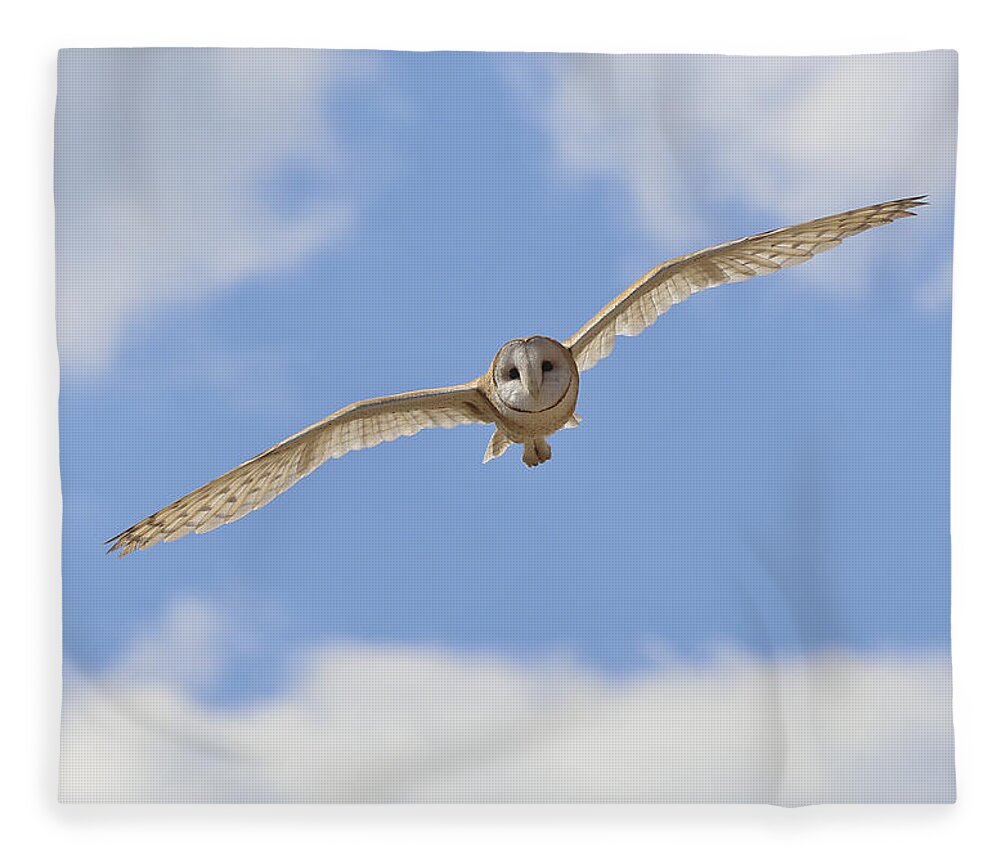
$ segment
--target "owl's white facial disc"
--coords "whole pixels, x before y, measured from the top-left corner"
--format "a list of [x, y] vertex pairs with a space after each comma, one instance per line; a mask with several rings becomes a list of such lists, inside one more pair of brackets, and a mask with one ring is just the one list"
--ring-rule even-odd
[[534, 337], [529, 339], [512, 341], [502, 346], [494, 364], [494, 382], [499, 397], [504, 404], [515, 410], [523, 412], [542, 412], [555, 406], [564, 398], [572, 383], [571, 357], [561, 344], [544, 337]]

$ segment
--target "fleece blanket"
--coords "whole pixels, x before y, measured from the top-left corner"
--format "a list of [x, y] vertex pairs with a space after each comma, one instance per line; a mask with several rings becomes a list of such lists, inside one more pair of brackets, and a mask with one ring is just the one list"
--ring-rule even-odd
[[957, 58], [951, 51], [840, 57], [643, 56], [176, 49], [70, 49], [59, 54], [55, 150], [63, 515], [64, 670], [60, 796], [65, 801], [437, 801], [845, 803], [950, 802], [954, 797], [949, 640], [949, 352]]

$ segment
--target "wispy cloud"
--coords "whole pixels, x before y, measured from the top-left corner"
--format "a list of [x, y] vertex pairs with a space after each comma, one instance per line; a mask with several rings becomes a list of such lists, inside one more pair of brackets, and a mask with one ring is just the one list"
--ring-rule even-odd
[[97, 678], [69, 674], [64, 702], [61, 795], [66, 801], [478, 801], [724, 801], [792, 804], [814, 802], [947, 802], [953, 799], [950, 663], [944, 656], [857, 656], [842, 653], [777, 661], [724, 652], [708, 665], [667, 662], [651, 673], [627, 682], [615, 681], [565, 661], [529, 665], [494, 656], [474, 656], [431, 649], [330, 644], [302, 657], [294, 687], [276, 699], [238, 710], [217, 710], [200, 704], [184, 691], [215, 667], [224, 625], [210, 607], [181, 605], [118, 666]]
[[[365, 72], [358, 55], [282, 50], [67, 50], [60, 54], [56, 149], [58, 316], [60, 348], [65, 368], [76, 373], [98, 371], [112, 354], [125, 324], [153, 305], [202, 295], [250, 274], [287, 263], [343, 232], [350, 222], [354, 203], [330, 181], [340, 154], [324, 120], [324, 94], [339, 83]], [[295, 207], [281, 207], [269, 198], [268, 187], [285, 170], [307, 179], [311, 192]]]
[[[635, 205], [638, 221], [653, 237], [670, 242], [671, 251], [689, 250], [746, 233], [748, 212], [767, 216], [755, 226], [770, 228], [900, 196], [928, 193], [935, 205], [921, 214], [921, 244], [945, 240], [950, 234], [956, 140], [957, 56], [949, 51], [927, 53], [817, 58], [690, 56], [558, 56], [551, 61], [552, 86], [537, 106], [563, 166], [572, 174], [607, 177], [624, 183]], [[886, 230], [875, 247], [856, 244], [851, 261], [841, 254], [836, 268], [816, 264], [797, 270], [795, 276], [817, 281], [836, 279], [840, 287], [865, 285], [879, 255], [898, 254], [901, 240]], [[939, 284], [927, 289], [938, 296]], [[931, 271], [926, 280], [941, 279]]]

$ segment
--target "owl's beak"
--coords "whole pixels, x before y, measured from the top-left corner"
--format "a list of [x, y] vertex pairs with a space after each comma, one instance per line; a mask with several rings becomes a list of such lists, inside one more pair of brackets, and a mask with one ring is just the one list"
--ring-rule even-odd
[[532, 362], [527, 362], [522, 376], [525, 387], [532, 399], [537, 399], [541, 385], [541, 374]]

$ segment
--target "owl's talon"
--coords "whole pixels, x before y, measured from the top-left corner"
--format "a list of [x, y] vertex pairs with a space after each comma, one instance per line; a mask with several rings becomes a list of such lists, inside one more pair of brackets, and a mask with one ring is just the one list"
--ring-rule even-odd
[[527, 467], [532, 468], [551, 459], [552, 455], [551, 446], [542, 438], [528, 440], [524, 445], [524, 451], [522, 460]]

